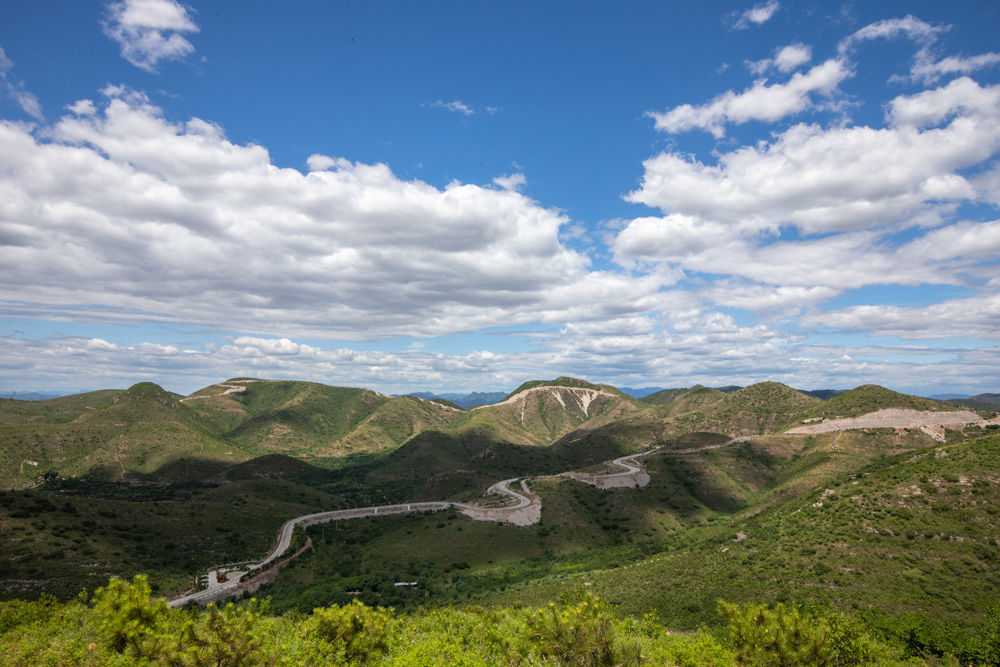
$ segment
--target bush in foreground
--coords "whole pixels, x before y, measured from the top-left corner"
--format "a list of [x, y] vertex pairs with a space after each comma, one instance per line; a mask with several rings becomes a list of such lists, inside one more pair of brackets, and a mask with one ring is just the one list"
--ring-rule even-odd
[[[857, 618], [827, 609], [719, 603], [729, 623], [727, 638], [718, 639], [709, 632], [671, 633], [650, 615], [640, 619], [619, 617], [607, 602], [585, 593], [573, 601], [529, 609], [443, 608], [404, 614], [355, 602], [275, 617], [257, 602], [177, 611], [152, 596], [147, 580], [140, 575], [130, 583], [114, 578], [88, 602], [86, 594], [64, 604], [51, 599], [0, 602], [0, 663], [7, 665], [469, 665], [573, 665], [602, 666], [663, 665], [796, 665], [925, 664], [919, 655], [907, 655], [907, 645]], [[962, 657], [966, 664], [989, 664], [1000, 645], [1000, 611], [995, 610]], [[942, 656], [924, 652], [937, 665]]]

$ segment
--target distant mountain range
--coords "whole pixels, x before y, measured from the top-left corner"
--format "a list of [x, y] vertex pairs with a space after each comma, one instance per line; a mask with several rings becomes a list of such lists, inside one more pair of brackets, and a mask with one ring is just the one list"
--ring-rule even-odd
[[473, 407], [479, 405], [486, 405], [498, 402], [506, 396], [508, 392], [498, 391], [491, 392], [473, 392], [465, 394], [457, 393], [446, 393], [416, 392], [405, 395], [411, 396], [425, 400], [442, 399], [452, 402], [461, 407], [466, 408]]
[[[502, 400], [508, 394], [500, 391], [493, 392], [472, 392], [467, 394], [455, 393], [415, 392], [406, 395], [428, 400], [436, 399], [444, 399], [465, 408], [480, 405], [488, 405]], [[630, 387], [619, 387], [620, 392], [637, 399], [643, 399], [654, 394], [665, 391], [670, 391], [666, 388], [654, 386], [638, 388]], [[797, 390], [803, 393], [824, 400], [842, 393], [847, 390], [823, 389], [819, 390]], [[734, 393], [744, 387], [737, 385], [731, 385], [714, 388], [726, 394]], [[947, 400], [953, 398], [967, 398], [967, 396], [950, 394], [943, 397], [935, 396], [930, 397], [938, 400]]]
[[[503, 399], [509, 393], [504, 391], [496, 391], [460, 393], [438, 393], [423, 391], [393, 396], [411, 396], [425, 400], [444, 399], [464, 408], [495, 403]], [[997, 394], [986, 393], [973, 396], [968, 394], [944, 393], [925, 396], [936, 401], [967, 401], [960, 404], [967, 407], [982, 407], [986, 409], [997, 409]], [[0, 391], [0, 399], [12, 399], [28, 401], [38, 401], [85, 393], [86, 389], [75, 392], [2, 391]], [[620, 391], [636, 399], [641, 399], [667, 389], [655, 386], [638, 388], [628, 387], [619, 387]], [[824, 400], [834, 397], [846, 391], [834, 389], [804, 390], [798, 389], [802, 393]], [[724, 393], [733, 393], [743, 388], [737, 384], [714, 388]]]
[[31, 392], [9, 391], [7, 392], [0, 392], [0, 399], [11, 399], [29, 401], [33, 401], [46, 400], [60, 397], [67, 394], [59, 392]]

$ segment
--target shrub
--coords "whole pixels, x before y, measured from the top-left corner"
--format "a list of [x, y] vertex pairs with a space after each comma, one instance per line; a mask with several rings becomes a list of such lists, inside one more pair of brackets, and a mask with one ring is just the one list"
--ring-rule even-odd
[[108, 648], [117, 653], [127, 653], [136, 657], [154, 657], [158, 652], [156, 646], [156, 628], [169, 611], [163, 599], [151, 600], [151, 590], [145, 575], [136, 575], [131, 585], [118, 578], [111, 579], [106, 587], [98, 589], [94, 596], [94, 610], [97, 617], [98, 630], [105, 640]]
[[185, 651], [193, 663], [220, 666], [261, 665], [272, 664], [275, 660], [266, 649], [263, 635], [260, 631], [258, 620], [264, 610], [259, 610], [256, 599], [252, 599], [246, 607], [238, 608], [229, 602], [221, 611], [213, 605], [209, 606], [201, 628], [190, 624], [185, 627], [191, 647]]
[[347, 605], [313, 609], [312, 615], [305, 625], [305, 636], [315, 641], [320, 653], [325, 657], [338, 657], [349, 663], [363, 662], [387, 652], [391, 634], [393, 617], [391, 609], [369, 607], [356, 600]]
[[610, 607], [597, 597], [588, 594], [580, 604], [559, 608], [554, 603], [533, 613], [526, 620], [530, 640], [543, 657], [553, 658], [562, 664], [589, 666], [640, 665], [640, 652], [638, 644], [632, 639], [618, 636], [615, 627], [615, 617]]
[[770, 610], [764, 605], [749, 605], [745, 607], [720, 601], [719, 608], [730, 624], [730, 636], [734, 646], [738, 662], [745, 665], [764, 666], [803, 665], [833, 665], [834, 652], [830, 645], [830, 626], [825, 622], [805, 617], [796, 607], [789, 608], [780, 603]]

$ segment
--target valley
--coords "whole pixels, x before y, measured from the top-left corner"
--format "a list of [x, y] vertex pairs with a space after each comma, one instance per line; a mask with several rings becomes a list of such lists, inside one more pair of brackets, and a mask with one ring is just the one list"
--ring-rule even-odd
[[[153, 593], [186, 602], [225, 598], [242, 575], [298, 553], [255, 591], [278, 613], [357, 601], [405, 610], [452, 605], [536, 605], [585, 592], [600, 595], [624, 614], [638, 616], [653, 610], [666, 626], [684, 631], [725, 623], [716, 599], [750, 603], [819, 603], [881, 619], [928, 619], [966, 629], [975, 627], [1000, 589], [1000, 544], [993, 528], [1000, 512], [1000, 435], [996, 413], [909, 396], [868, 385], [822, 400], [771, 381], [727, 393], [699, 386], [658, 392], [638, 401], [611, 387], [569, 378], [526, 383], [497, 403], [468, 410], [430, 400], [298, 382], [233, 378], [181, 398], [150, 384], [37, 402], [3, 400], [0, 424], [2, 456], [0, 595], [12, 599], [51, 594], [63, 599], [106, 585], [109, 578], [148, 574]], [[216, 586], [192, 591], [197, 574], [208, 569]], [[220, 583], [218, 564], [238, 563]]]

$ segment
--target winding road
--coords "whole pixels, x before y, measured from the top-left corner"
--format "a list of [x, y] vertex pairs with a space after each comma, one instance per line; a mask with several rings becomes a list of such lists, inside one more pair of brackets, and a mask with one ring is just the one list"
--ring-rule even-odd
[[[534, 477], [516, 477], [497, 482], [487, 489], [486, 494], [506, 496], [514, 500], [513, 504], [500, 507], [487, 507], [450, 501], [418, 502], [311, 513], [288, 520], [280, 527], [274, 548], [261, 560], [214, 566], [207, 571], [207, 588], [167, 601], [171, 607], [179, 607], [192, 602], [204, 604], [240, 593], [240, 578], [249, 572], [266, 568], [288, 551], [295, 528], [335, 521], [369, 517], [440, 511], [452, 508], [475, 520], [502, 522], [525, 526], [537, 523], [541, 516], [541, 500], [527, 485]], [[618, 466], [623, 472], [600, 475], [585, 473], [563, 473], [561, 474], [603, 488], [646, 486], [650, 478], [638, 460], [662, 449], [658, 447], [647, 451], [617, 458], [608, 463]], [[724, 444], [670, 453], [688, 453], [721, 447], [745, 440], [738, 438]], [[521, 491], [510, 488], [516, 482], [520, 483]]]

